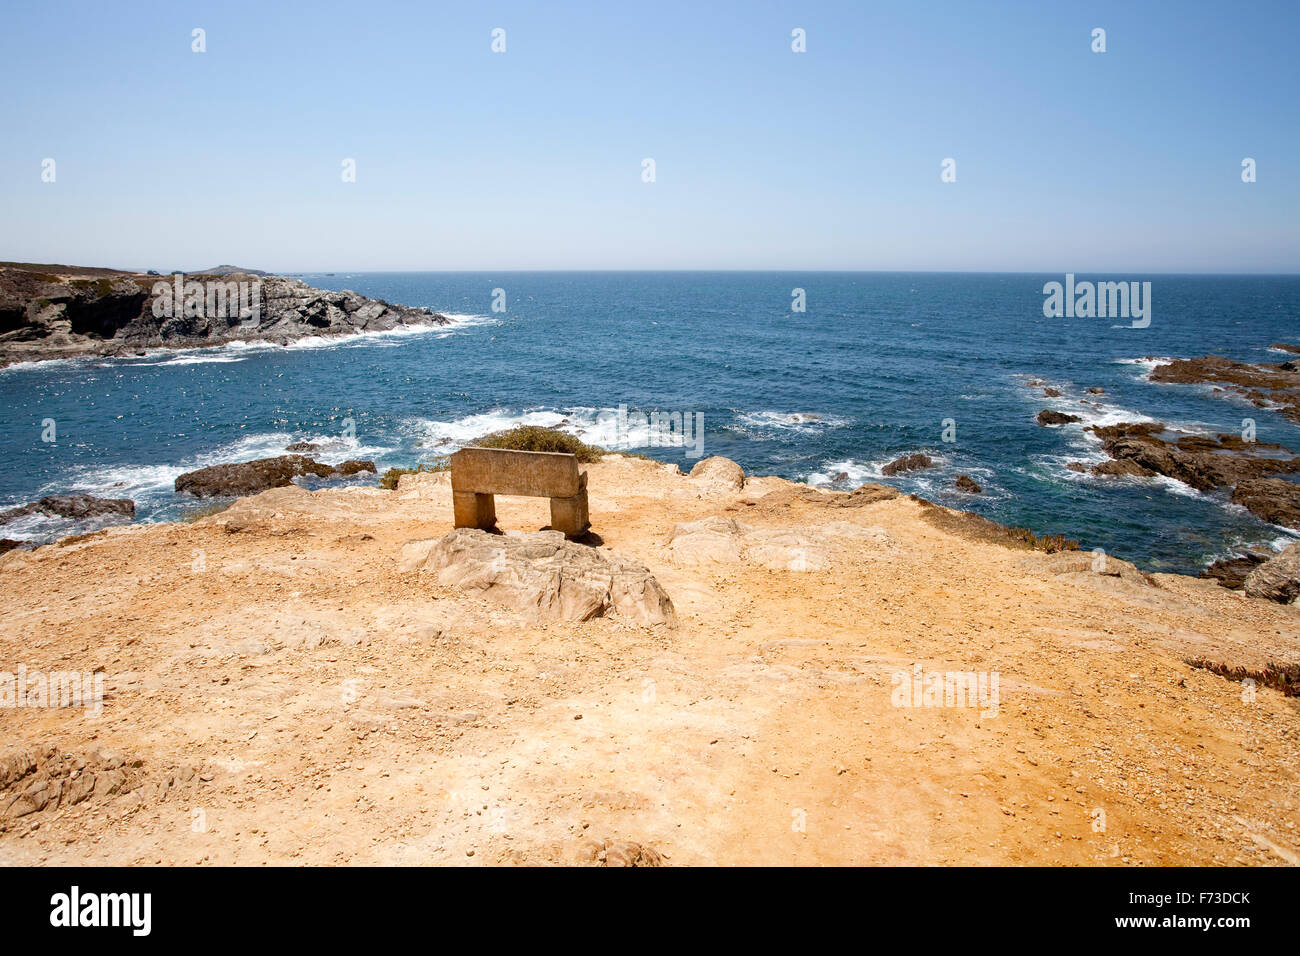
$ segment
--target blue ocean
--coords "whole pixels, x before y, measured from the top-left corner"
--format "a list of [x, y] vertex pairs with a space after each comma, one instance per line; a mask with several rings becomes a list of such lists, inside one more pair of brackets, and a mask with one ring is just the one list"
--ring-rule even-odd
[[[650, 434], [612, 432], [615, 412], [703, 414], [702, 454], [732, 457], [751, 472], [846, 489], [879, 477], [884, 463], [917, 450], [935, 459], [934, 468], [887, 479], [905, 491], [1042, 533], [1060, 533], [1153, 570], [1192, 572], [1240, 545], [1279, 545], [1296, 537], [1226, 502], [1167, 479], [1099, 479], [1068, 470], [1067, 462], [1105, 460], [1086, 424], [1157, 420], [1184, 430], [1237, 433], [1252, 418], [1258, 439], [1300, 449], [1300, 428], [1278, 414], [1205, 387], [1152, 384], [1147, 374], [1159, 358], [1218, 354], [1246, 361], [1280, 361], [1270, 343], [1300, 341], [1300, 277], [1079, 275], [1079, 280], [1151, 280], [1151, 322], [1145, 329], [1108, 318], [1045, 318], [1043, 285], [1063, 275], [879, 273], [514, 273], [300, 274], [310, 284], [433, 309], [454, 316], [453, 325], [426, 331], [301, 341], [284, 348], [255, 342], [118, 360], [91, 359], [16, 366], [0, 372], [0, 415], [5, 467], [0, 473], [0, 506], [10, 507], [48, 494], [77, 491], [136, 500], [138, 521], [172, 521], [208, 504], [173, 494], [175, 476], [204, 465], [283, 454], [289, 442], [321, 443], [320, 461], [371, 457], [381, 469], [431, 460], [480, 435], [521, 422], [562, 427], [595, 444], [615, 444], [691, 468], [695, 447], [640, 445]], [[1045, 407], [1080, 415], [1080, 424], [1041, 428], [1034, 418]], [[959, 472], [973, 476], [985, 494], [965, 496], [951, 487]], [[54, 532], [34, 519], [18, 533], [38, 539]], [[53, 419], [57, 440], [42, 441], [43, 422]], [[1047, 399], [1035, 379], [1062, 392]], [[807, 309], [791, 309], [800, 288]]]

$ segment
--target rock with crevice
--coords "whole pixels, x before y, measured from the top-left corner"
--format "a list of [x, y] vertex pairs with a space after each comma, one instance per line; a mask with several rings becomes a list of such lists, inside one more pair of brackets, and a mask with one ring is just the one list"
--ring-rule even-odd
[[745, 482], [745, 473], [739, 464], [732, 460], [721, 456], [714, 456], [704, 459], [695, 464], [689, 474], [690, 479], [711, 490], [733, 492], [743, 489]]
[[567, 540], [561, 531], [501, 535], [461, 527], [440, 538], [409, 542], [403, 547], [398, 569], [418, 569], [432, 573], [440, 584], [487, 597], [541, 621], [563, 620], [582, 621], [610, 615], [640, 625], [674, 625], [677, 617], [671, 600], [648, 569], [605, 548], [595, 548]]
[[1291, 545], [1275, 556], [1252, 570], [1244, 580], [1243, 589], [1247, 595], [1285, 603], [1292, 603], [1300, 593], [1300, 541]]
[[1300, 484], [1277, 478], [1261, 478], [1241, 482], [1235, 487], [1230, 499], [1232, 503], [1241, 505], [1261, 519], [1270, 523], [1300, 530]]

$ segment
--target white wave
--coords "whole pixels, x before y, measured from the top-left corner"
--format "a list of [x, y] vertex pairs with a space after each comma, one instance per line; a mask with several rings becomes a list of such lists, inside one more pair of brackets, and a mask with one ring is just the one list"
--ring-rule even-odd
[[1280, 552], [1300, 540], [1300, 533], [1287, 529], [1286, 533], [1267, 542], [1268, 547], [1275, 552]]
[[1132, 365], [1143, 369], [1144, 373], [1140, 378], [1149, 381], [1152, 372], [1158, 367], [1170, 364], [1175, 360], [1171, 357], [1163, 356], [1145, 356], [1140, 358], [1123, 358], [1113, 360], [1113, 364]]
[[[860, 462], [850, 459], [823, 463], [822, 470], [809, 473], [804, 480], [810, 485], [823, 486], [832, 486], [841, 485], [852, 487], [871, 481], [879, 481], [883, 476], [880, 469], [892, 459], [888, 459], [877, 462]], [[846, 478], [838, 478], [842, 473]]]
[[1183, 482], [1171, 477], [1162, 475], [1157, 475], [1148, 479], [1168, 492], [1177, 496], [1200, 499], [1211, 497]]
[[[949, 474], [948, 461], [929, 450], [920, 450], [931, 458], [932, 465], [926, 468], [902, 472], [888, 477], [882, 472], [884, 467], [902, 455], [898, 454], [876, 460], [863, 462], [855, 459], [846, 459], [824, 463], [819, 470], [811, 472], [804, 479], [806, 483], [819, 486], [842, 487], [852, 488], [865, 482], [905, 483], [910, 487], [929, 489], [936, 477], [945, 477]], [[994, 473], [987, 468], [976, 468], [971, 471], [990, 476]], [[847, 478], [838, 478], [843, 473]]]
[[12, 363], [0, 369], [0, 374], [11, 372], [18, 372], [69, 366], [84, 364], [96, 358], [96, 356], [80, 356], [76, 357], [35, 361], [21, 361]]
[[625, 407], [621, 409], [576, 407], [565, 410], [535, 409], [520, 411], [500, 408], [447, 421], [422, 419], [408, 421], [404, 428], [415, 433], [423, 446], [439, 454], [449, 454], [471, 441], [488, 434], [522, 425], [556, 429], [579, 438], [586, 443], [612, 450], [660, 447], [694, 449], [699, 438], [699, 418], [693, 417], [689, 425], [689, 442], [683, 439], [685, 429], [678, 431], [678, 416], [699, 415], [689, 410], [658, 410], [672, 417], [672, 427], [659, 425], [651, 418], [653, 411]]
[[284, 433], [260, 433], [250, 435], [174, 464], [144, 464], [103, 467], [87, 466], [59, 478], [40, 489], [35, 497], [72, 491], [110, 498], [130, 498], [138, 504], [170, 495], [174, 490], [176, 478], [185, 473], [213, 465], [244, 462], [287, 454], [286, 444], [306, 440], [319, 445], [319, 449], [305, 454], [317, 461], [334, 466], [348, 459], [376, 459], [395, 450], [391, 447], [361, 444], [357, 439], [339, 435], [320, 435], [303, 439]]
[[787, 413], [772, 411], [739, 412], [736, 416], [736, 423], [760, 430], [789, 431], [801, 434], [817, 434], [828, 428], [841, 428], [851, 423], [851, 419], [800, 412]]
[[472, 326], [499, 323], [498, 319], [483, 315], [452, 313], [441, 313], [450, 320], [447, 324], [402, 325], [390, 330], [350, 332], [341, 334], [305, 336], [281, 345], [262, 339], [236, 339], [219, 345], [178, 348], [151, 348], [138, 355], [104, 356], [96, 355], [40, 361], [16, 362], [4, 368], [0, 372], [50, 368], [61, 365], [88, 364], [100, 369], [125, 365], [133, 367], [154, 367], [237, 363], [262, 353], [364, 346], [390, 347], [412, 337], [435, 334], [437, 338], [446, 338]]

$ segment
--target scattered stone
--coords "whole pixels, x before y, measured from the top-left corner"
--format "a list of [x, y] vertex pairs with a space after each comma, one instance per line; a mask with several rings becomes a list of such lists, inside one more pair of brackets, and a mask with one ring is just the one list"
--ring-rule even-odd
[[883, 466], [882, 475], [891, 476], [903, 472], [927, 468], [933, 465], [932, 459], [924, 453], [915, 453], [903, 456]]
[[660, 867], [665, 865], [663, 856], [651, 848], [631, 841], [601, 840], [585, 838], [579, 848], [579, 857], [587, 862], [612, 867]]
[[839, 482], [846, 481], [850, 478], [847, 472], [841, 471], [833, 478], [833, 482]]

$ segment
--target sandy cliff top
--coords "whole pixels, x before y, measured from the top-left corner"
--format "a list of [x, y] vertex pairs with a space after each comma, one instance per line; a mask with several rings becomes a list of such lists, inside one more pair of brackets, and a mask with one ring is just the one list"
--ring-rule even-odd
[[[905, 496], [860, 504], [773, 478], [752, 479], [740, 490], [690, 479], [654, 462], [612, 456], [588, 468], [593, 528], [608, 549], [648, 567], [675, 604], [678, 625], [642, 627], [615, 617], [541, 624], [508, 607], [439, 583], [429, 571], [397, 569], [403, 544], [451, 530], [450, 488], [444, 475], [408, 476], [397, 490], [268, 491], [191, 525], [130, 526], [0, 559], [0, 669], [105, 670], [108, 698], [98, 719], [74, 709], [0, 709], [0, 778], [20, 751], [38, 768], [64, 766], [66, 789], [88, 772], [109, 781], [20, 817], [2, 815], [15, 788], [0, 790], [0, 863], [379, 863], [582, 862], [601, 858], [600, 846], [641, 845], [675, 863], [1278, 864], [1300, 860], [1300, 709], [1271, 688], [1243, 701], [1243, 686], [1183, 662], [1193, 656], [1249, 667], [1300, 660], [1300, 612], [1186, 577], [1091, 570], [1092, 554], [1042, 554], [981, 540]], [[899, 706], [896, 678], [921, 672], [998, 674], [998, 709]], [[744, 539], [735, 556], [672, 534], [676, 524], [734, 518]], [[501, 527], [532, 531], [547, 523], [545, 499], [497, 499]]]

